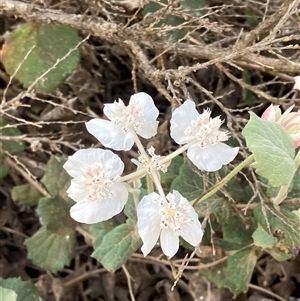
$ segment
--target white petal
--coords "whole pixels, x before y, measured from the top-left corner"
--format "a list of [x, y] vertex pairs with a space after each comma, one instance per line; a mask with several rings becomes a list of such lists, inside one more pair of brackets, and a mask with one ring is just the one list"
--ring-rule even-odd
[[195, 103], [192, 101], [188, 99], [178, 108], [174, 110], [171, 120], [170, 133], [171, 136], [177, 144], [185, 144], [189, 142], [194, 139], [194, 135], [186, 135], [184, 132], [187, 128], [191, 126], [191, 122], [192, 120], [196, 120], [199, 115], [195, 107]]
[[196, 246], [200, 243], [202, 239], [203, 233], [201, 226], [201, 223], [199, 222], [197, 214], [196, 215], [196, 219], [193, 220], [193, 222], [186, 224], [182, 225], [182, 238], [184, 239], [190, 244], [194, 246]]
[[109, 164], [114, 168], [110, 173], [110, 177], [113, 178], [117, 176], [121, 175], [124, 169], [124, 165], [121, 159], [115, 154], [109, 150], [95, 149], [83, 149], [79, 150], [69, 157], [67, 161], [64, 165], [64, 169], [68, 172], [68, 174], [75, 178], [81, 177], [83, 168], [94, 165], [96, 163], [100, 164], [103, 163], [103, 165]]
[[112, 120], [117, 116], [125, 109], [125, 105], [123, 101], [120, 98], [118, 101], [114, 101], [114, 103], [109, 103], [104, 105], [103, 113], [111, 120]]
[[63, 165], [64, 169], [68, 172], [68, 174], [75, 178], [78, 177], [82, 176], [82, 167], [84, 167], [93, 164], [98, 161], [101, 157], [104, 151], [105, 150], [95, 149], [81, 149], [83, 150], [79, 150], [69, 157], [65, 164]]
[[204, 148], [200, 148], [197, 144], [193, 145], [188, 149], [187, 156], [199, 169], [212, 172], [212, 171], [216, 171], [222, 168], [222, 165], [225, 165], [231, 162], [236, 156], [239, 150], [239, 147], [232, 148], [227, 145], [223, 143], [217, 143], [219, 144], [212, 145]]
[[120, 184], [121, 183], [117, 183], [111, 186], [111, 187], [117, 195], [115, 198], [104, 199], [97, 201], [88, 201], [90, 202], [85, 201], [79, 202], [72, 206], [70, 210], [71, 217], [75, 220], [82, 223], [91, 224], [96, 223], [107, 220], [114, 216], [122, 211], [127, 200], [128, 194], [127, 190], [124, 185]]
[[131, 149], [134, 143], [134, 133], [130, 132], [126, 133], [123, 132], [120, 125], [116, 125], [109, 121], [101, 119], [93, 119], [86, 123], [87, 130], [91, 134], [96, 138], [106, 147], [111, 148], [115, 150], [124, 150], [126, 151]]
[[[86, 190], [82, 189], [80, 185], [78, 185], [78, 181], [75, 181], [75, 179], [72, 179], [71, 184], [67, 191], [68, 196], [76, 202], [80, 202], [88, 198], [89, 192]], [[77, 177], [76, 180], [78, 179]]]
[[[124, 169], [124, 164], [118, 155], [115, 154], [109, 150], [102, 150], [103, 152], [102, 156], [103, 164], [106, 165], [111, 165], [112, 169], [109, 171], [108, 175], [110, 179], [112, 179], [122, 174]], [[94, 161], [97, 162], [100, 160], [98, 158], [98, 161]]]
[[166, 228], [162, 230], [160, 238], [161, 247], [164, 254], [166, 255], [170, 258], [174, 256], [178, 250], [179, 248], [179, 238], [177, 234], [172, 230], [168, 228]]
[[295, 78], [294, 76], [295, 86], [294, 84], [294, 89], [300, 90], [300, 76], [296, 76]]
[[138, 220], [137, 222], [138, 232], [143, 242], [142, 251], [145, 257], [150, 252], [157, 242], [161, 231], [160, 224], [160, 218], [159, 211], [160, 207], [157, 203], [153, 201], [156, 198], [161, 198], [157, 193], [153, 192], [153, 193], [143, 197], [137, 207], [137, 216]]
[[145, 126], [141, 128], [137, 129], [137, 134], [146, 139], [148, 139], [155, 135], [157, 132], [158, 123], [156, 120], [159, 114], [159, 112], [155, 105], [153, 100], [151, 96], [146, 93], [142, 92], [138, 93], [131, 96], [129, 104], [131, 106], [140, 106], [144, 114], [143, 116], [139, 118], [140, 121], [144, 121], [145, 122]]

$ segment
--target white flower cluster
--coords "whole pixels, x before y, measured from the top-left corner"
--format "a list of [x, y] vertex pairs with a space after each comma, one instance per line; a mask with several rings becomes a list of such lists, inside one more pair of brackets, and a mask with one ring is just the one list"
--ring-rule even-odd
[[[158, 193], [154, 192], [143, 197], [137, 207], [137, 225], [139, 234], [143, 242], [142, 251], [145, 257], [156, 244], [159, 237], [162, 250], [168, 257], [172, 257], [179, 249], [179, 235], [193, 246], [197, 246], [201, 241], [203, 234], [197, 213], [186, 198], [185, 198], [176, 190], [166, 196], [161, 186], [158, 170], [166, 171], [166, 165], [175, 156], [186, 150], [189, 159], [200, 169], [207, 171], [216, 171], [233, 160], [238, 152], [238, 148], [231, 148], [224, 143], [228, 138], [228, 133], [219, 130], [222, 123], [219, 117], [210, 118], [211, 110], [205, 110], [201, 115], [197, 112], [194, 101], [188, 100], [178, 108], [174, 110], [171, 121], [171, 137], [179, 144], [184, 145], [179, 149], [165, 158], [155, 155], [155, 150], [151, 147], [146, 153], [137, 135], [147, 139], [153, 137], [157, 132], [159, 111], [155, 106], [152, 98], [147, 93], [137, 93], [131, 97], [128, 107], [120, 100], [111, 104], [105, 104], [104, 113], [110, 121], [102, 119], [93, 119], [86, 123], [87, 130], [94, 136], [106, 147], [115, 150], [130, 150], [136, 144], [140, 153], [137, 163], [139, 170], [144, 169], [143, 177], [147, 172], [155, 183]], [[107, 220], [121, 212], [128, 199], [128, 191], [125, 182], [130, 176], [121, 177], [124, 169], [124, 164], [118, 156], [109, 150], [97, 149], [83, 149], [70, 156], [64, 166], [66, 170], [73, 179], [67, 193], [76, 203], [70, 210], [71, 217], [78, 222], [90, 224]]]

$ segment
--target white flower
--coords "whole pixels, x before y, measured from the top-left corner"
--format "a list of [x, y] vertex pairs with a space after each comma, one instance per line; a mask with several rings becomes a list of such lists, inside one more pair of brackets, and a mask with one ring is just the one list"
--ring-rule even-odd
[[294, 77], [294, 79], [295, 83], [293, 88], [299, 90], [300, 90], [300, 76], [298, 76]]
[[179, 144], [184, 144], [191, 143], [191, 145], [188, 149], [187, 154], [188, 158], [200, 169], [207, 171], [215, 171], [220, 169], [222, 165], [230, 163], [237, 155], [239, 148], [232, 148], [221, 142], [228, 140], [228, 133], [219, 130], [222, 122], [219, 116], [215, 118], [210, 117], [211, 113], [209, 109], [205, 110], [202, 114], [198, 113], [195, 107], [195, 102], [188, 100], [178, 108], [174, 110], [171, 120], [171, 137]]
[[106, 220], [121, 212], [128, 198], [128, 191], [123, 183], [118, 182], [119, 176], [123, 173], [124, 165], [120, 158], [109, 150], [95, 149], [84, 149], [78, 151], [73, 155], [68, 158], [67, 162], [63, 166], [69, 175], [73, 177], [71, 184], [67, 192], [70, 198], [72, 198], [76, 203], [70, 210], [71, 217], [76, 221], [88, 224], [92, 224]]
[[86, 123], [87, 130], [101, 142], [105, 146], [117, 150], [124, 150], [126, 151], [131, 149], [135, 141], [135, 132], [142, 137], [148, 139], [155, 135], [157, 132], [158, 123], [156, 120], [159, 114], [158, 110], [155, 106], [152, 98], [148, 94], [141, 92], [131, 96], [128, 107], [126, 107], [121, 99], [119, 101], [112, 104], [105, 104], [104, 113], [111, 121], [109, 121], [102, 119], [93, 119]]
[[179, 248], [179, 236], [180, 236], [193, 246], [197, 246], [202, 241], [203, 232], [196, 212], [187, 199], [181, 196], [179, 192], [174, 190], [173, 193], [169, 193], [165, 199], [156, 193], [155, 192], [143, 197], [137, 208], [137, 213], [138, 221], [137, 225], [139, 234], [143, 242], [142, 251], [145, 256], [153, 249], [160, 235], [160, 242], [163, 253], [170, 258], [173, 257]]

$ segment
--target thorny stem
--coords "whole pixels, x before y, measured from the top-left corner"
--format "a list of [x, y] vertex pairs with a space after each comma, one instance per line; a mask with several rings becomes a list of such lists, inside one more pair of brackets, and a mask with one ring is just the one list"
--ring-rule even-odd
[[213, 195], [225, 185], [237, 174], [245, 167], [249, 164], [254, 160], [254, 156], [253, 154], [251, 155], [243, 161], [235, 168], [225, 177], [218, 183], [212, 187], [203, 195], [197, 198], [193, 201], [193, 207], [197, 205], [199, 203], [207, 199]]
[[[281, 186], [281, 187], [276, 197], [272, 199], [274, 206], [277, 206], [286, 198], [288, 191], [293, 179], [293, 177], [292, 176], [288, 184], [286, 185]], [[300, 165], [300, 151], [298, 151], [298, 153], [295, 158], [294, 160], [295, 164], [294, 173], [295, 174]]]

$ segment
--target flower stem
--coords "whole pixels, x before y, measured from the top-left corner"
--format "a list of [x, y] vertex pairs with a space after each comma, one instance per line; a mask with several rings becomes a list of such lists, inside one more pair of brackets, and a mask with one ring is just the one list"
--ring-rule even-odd
[[170, 162], [171, 160], [185, 151], [191, 146], [197, 142], [197, 139], [194, 140], [182, 146], [178, 149], [172, 153], [166, 156], [160, 160], [160, 163], [163, 164]]
[[243, 161], [235, 168], [224, 178], [218, 183], [209, 189], [204, 195], [200, 196], [193, 201], [193, 207], [197, 205], [199, 203], [207, 199], [213, 195], [225, 185], [239, 172], [246, 166], [251, 163], [254, 159], [254, 155], [253, 154], [251, 155]]
[[[169, 162], [174, 158], [182, 153], [188, 149], [189, 147], [197, 142], [197, 139], [194, 140], [184, 145], [172, 153], [166, 156], [160, 160], [160, 164], [164, 164]], [[132, 181], [135, 179], [144, 177], [147, 173], [148, 172], [144, 169], [146, 168], [141, 168], [136, 171], [125, 176], [121, 177], [120, 176], [120, 181], [124, 182], [128, 181]], [[140, 142], [139, 140], [139, 145], [142, 147], [143, 151], [144, 152], [145, 152]], [[137, 143], [139, 151], [140, 149]]]
[[[160, 195], [164, 198], [165, 198], [165, 194], [161, 185], [159, 176], [159, 172], [156, 170], [155, 170], [149, 175], [151, 176], [156, 187]], [[138, 136], [135, 133], [135, 142], [141, 155], [150, 160], [152, 160], [151, 159], [145, 150]], [[147, 189], [151, 188], [149, 185]], [[153, 191], [153, 186], [152, 184], [152, 189]], [[151, 193], [151, 191], [148, 192]], [[147, 181], [148, 183], [148, 178]], [[149, 180], [151, 180], [150, 178]]]

